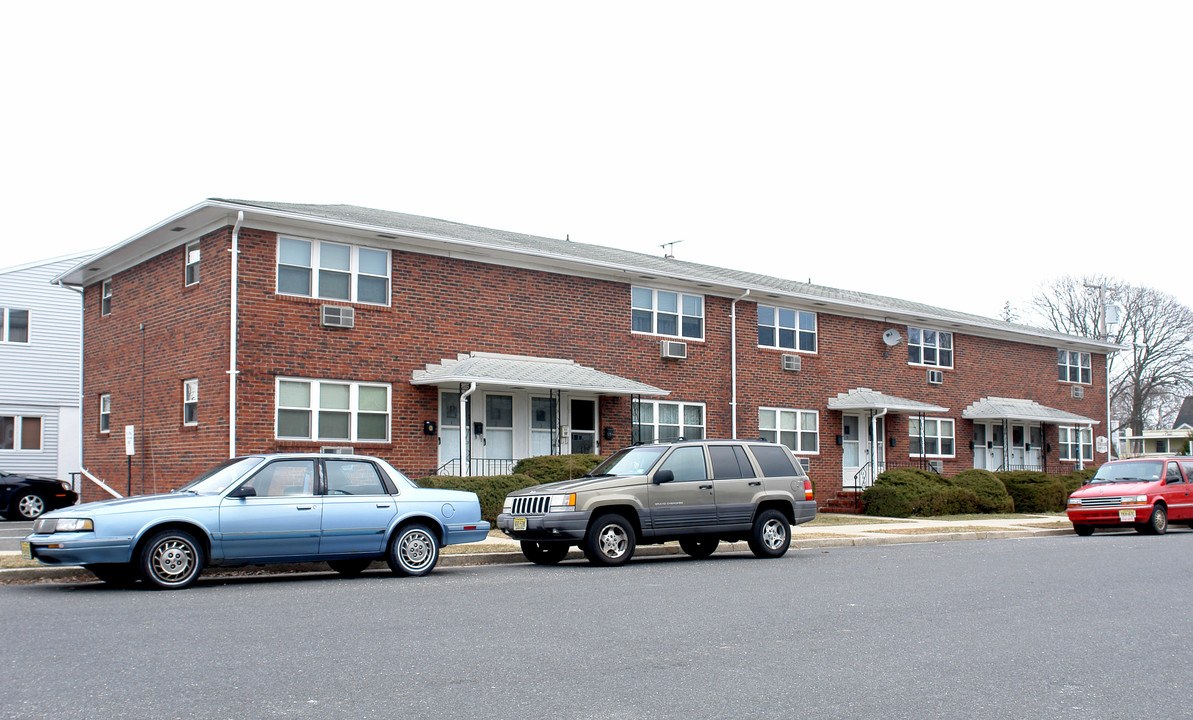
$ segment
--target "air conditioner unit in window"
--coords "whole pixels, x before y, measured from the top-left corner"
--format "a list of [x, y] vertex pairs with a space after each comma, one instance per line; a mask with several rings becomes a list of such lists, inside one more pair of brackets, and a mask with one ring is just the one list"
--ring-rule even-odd
[[684, 359], [687, 357], [687, 346], [685, 342], [663, 340], [661, 343], [661, 358]]
[[943, 472], [943, 460], [928, 460], [927, 464], [929, 469], [933, 472], [940, 474]]
[[1084, 395], [1084, 388], [1080, 386], [1074, 385], [1070, 386], [1071, 392], [1071, 398], [1076, 399], [1083, 399]]
[[785, 354], [782, 357], [782, 369], [785, 371], [790, 371], [797, 372], [801, 370], [802, 363], [802, 359], [799, 355]]
[[324, 446], [320, 448], [320, 453], [328, 454], [350, 455], [355, 453], [354, 448], [347, 446]]
[[323, 305], [321, 308], [321, 325], [325, 327], [344, 328], [354, 328], [354, 308], [345, 306]]
[[804, 472], [806, 474], [810, 473], [810, 458], [806, 457], [796, 457], [795, 459]]
[[943, 372], [940, 370], [927, 370], [927, 380], [929, 384], [940, 385], [943, 383]]

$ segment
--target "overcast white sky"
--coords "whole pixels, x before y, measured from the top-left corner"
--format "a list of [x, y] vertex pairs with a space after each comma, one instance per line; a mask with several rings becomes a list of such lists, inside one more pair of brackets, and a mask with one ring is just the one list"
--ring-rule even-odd
[[264, 2], [109, 2], [11, 2], [0, 5], [4, 224], [0, 267], [114, 244], [208, 197], [360, 205], [657, 254], [668, 241], [682, 259], [899, 297], [996, 317], [1007, 300], [1022, 308], [1035, 290], [1058, 275], [1100, 273], [1165, 290], [1193, 307], [1188, 257], [1193, 217], [1193, 2], [1049, 2], [609, 2]]

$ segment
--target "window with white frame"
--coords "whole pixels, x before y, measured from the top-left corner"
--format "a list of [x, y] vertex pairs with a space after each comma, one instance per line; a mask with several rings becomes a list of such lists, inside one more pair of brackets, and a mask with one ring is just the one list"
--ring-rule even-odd
[[390, 269], [390, 256], [388, 251], [339, 243], [288, 237], [278, 237], [277, 291], [282, 294], [352, 302], [385, 305], [389, 303]]
[[817, 318], [816, 313], [758, 304], [758, 346], [814, 353], [817, 349]]
[[101, 394], [99, 397], [99, 431], [102, 433], [108, 433], [110, 430], [111, 398], [110, 394]]
[[769, 408], [759, 408], [759, 436], [764, 439], [782, 444], [794, 452], [804, 454], [814, 454], [818, 452], [818, 415], [817, 411], [791, 409]]
[[702, 340], [704, 336], [704, 297], [650, 288], [631, 287], [631, 301], [632, 331], [637, 332]]
[[276, 435], [278, 439], [361, 442], [384, 442], [389, 440], [390, 384], [287, 378], [278, 378], [276, 393]]
[[911, 417], [909, 421], [909, 437], [910, 455], [926, 457], [953, 457], [955, 453], [954, 421], [950, 419], [924, 418]]
[[0, 450], [21, 451], [40, 451], [42, 447], [42, 418], [26, 416], [0, 416]]
[[111, 311], [113, 291], [112, 288], [112, 280], [108, 279], [101, 282], [101, 294], [100, 307], [101, 315], [105, 316], [110, 315]]
[[196, 241], [185, 246], [185, 255], [184, 284], [188, 286], [199, 283], [200, 249], [200, 242]]
[[1072, 351], [1061, 349], [1058, 352], [1058, 379], [1062, 382], [1068, 382], [1086, 384], [1091, 384], [1092, 380], [1091, 371], [1091, 353]]
[[0, 308], [0, 342], [11, 343], [29, 343], [30, 311], [22, 309]]
[[681, 437], [685, 439], [702, 439], [705, 434], [705, 405], [701, 403], [686, 403], [644, 400], [632, 405], [632, 442], [671, 442]]
[[183, 421], [184, 425], [198, 425], [197, 415], [198, 395], [198, 378], [192, 378], [183, 381]]
[[1092, 431], [1090, 427], [1074, 426], [1060, 426], [1058, 430], [1059, 434], [1058, 441], [1060, 453], [1060, 459], [1073, 461], [1084, 460], [1092, 460], [1093, 454]]
[[949, 368], [953, 367], [953, 338], [952, 333], [923, 328], [908, 327], [908, 355], [910, 364], [925, 365]]

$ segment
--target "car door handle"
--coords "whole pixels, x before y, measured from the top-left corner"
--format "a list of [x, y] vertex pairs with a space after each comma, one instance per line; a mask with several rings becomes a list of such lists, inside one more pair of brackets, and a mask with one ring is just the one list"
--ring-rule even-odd
[[300, 506], [296, 506], [298, 510], [302, 511], [303, 510], [310, 510], [314, 509], [314, 505], [298, 505]]
[[760, 486], [762, 482], [758, 481], [753, 481], [748, 483], [749, 486]]
[[699, 487], [699, 489], [705, 490], [709, 490], [713, 489], [713, 485], [702, 485], [697, 487]]
[[390, 504], [386, 503], [377, 503], [376, 506], [378, 508], [387, 509], [391, 507]]

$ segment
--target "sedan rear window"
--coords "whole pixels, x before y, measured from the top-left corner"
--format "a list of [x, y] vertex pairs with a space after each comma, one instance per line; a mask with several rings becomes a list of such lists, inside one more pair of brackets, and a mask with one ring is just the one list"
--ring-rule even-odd
[[750, 450], [759, 464], [764, 477], [787, 477], [800, 475], [796, 469], [792, 455], [783, 445], [751, 445]]

